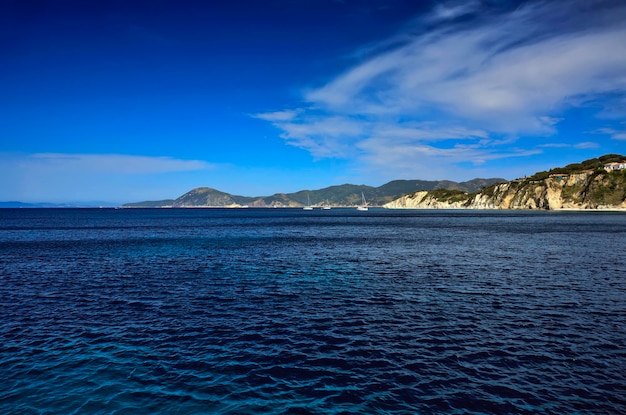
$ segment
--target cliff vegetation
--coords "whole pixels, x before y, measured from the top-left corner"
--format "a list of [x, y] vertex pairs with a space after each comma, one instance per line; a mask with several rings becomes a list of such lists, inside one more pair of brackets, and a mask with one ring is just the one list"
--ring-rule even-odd
[[570, 209], [619, 209], [626, 208], [626, 157], [618, 154], [610, 154], [538, 173], [531, 176], [488, 186], [475, 193], [446, 190], [439, 190], [416, 192], [402, 197], [383, 206], [389, 208], [431, 208], [448, 209], [461, 208], [484, 209], [538, 209], [547, 210]]

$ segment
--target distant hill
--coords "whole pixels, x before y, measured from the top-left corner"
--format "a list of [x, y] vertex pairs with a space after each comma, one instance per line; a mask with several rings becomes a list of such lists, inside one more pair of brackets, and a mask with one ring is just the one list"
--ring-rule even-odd
[[472, 193], [454, 189], [440, 189], [414, 192], [384, 205], [388, 208], [416, 208], [420, 209], [437, 208], [508, 209], [536, 209], [547, 210], [570, 209], [626, 209], [626, 157], [618, 154], [608, 154], [603, 156], [537, 173], [531, 176], [485, 187], [479, 192]]
[[115, 207], [119, 205], [108, 202], [100, 202], [96, 201], [92, 202], [61, 203], [48, 203], [44, 202], [40, 203], [28, 203], [16, 201], [6, 201], [4, 202], [0, 202], [0, 208], [77, 208], [100, 207]]
[[7, 201], [5, 202], [0, 202], [0, 208], [14, 208], [33, 207], [38, 207], [36, 204], [19, 202], [17, 201]]
[[146, 208], [161, 207], [171, 207], [174, 201], [174, 199], [164, 199], [166, 200], [152, 201], [148, 201], [132, 203], [128, 203], [123, 205], [125, 207]]
[[362, 202], [362, 193], [370, 206], [381, 206], [406, 194], [421, 190], [446, 189], [453, 189], [468, 192], [474, 192], [492, 184], [506, 182], [506, 180], [498, 178], [491, 179], [475, 179], [467, 182], [408, 180], [395, 180], [379, 187], [373, 187], [365, 185], [344, 184], [316, 190], [303, 190], [292, 193], [279, 193], [269, 196], [251, 197], [234, 195], [207, 187], [195, 188], [174, 200], [150, 201], [126, 204], [122, 207], [235, 207], [239, 206], [262, 207], [299, 207], [307, 205], [310, 201], [311, 205], [354, 206]]

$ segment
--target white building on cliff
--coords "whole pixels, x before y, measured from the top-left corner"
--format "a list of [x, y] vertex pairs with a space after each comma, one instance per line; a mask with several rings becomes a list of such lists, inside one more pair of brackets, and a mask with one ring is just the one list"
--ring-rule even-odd
[[622, 162], [618, 162], [608, 163], [604, 165], [604, 168], [607, 172], [621, 170], [626, 169], [626, 161], [620, 161]]

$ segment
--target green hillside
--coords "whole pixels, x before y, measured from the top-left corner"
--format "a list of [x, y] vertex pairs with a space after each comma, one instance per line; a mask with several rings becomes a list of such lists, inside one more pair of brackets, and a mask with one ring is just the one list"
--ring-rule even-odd
[[127, 207], [142, 208], [165, 207], [171, 207], [174, 201], [173, 199], [164, 199], [166, 200], [152, 201], [148, 201], [132, 203], [128, 203], [122, 206]]
[[232, 195], [209, 187], [196, 188], [173, 200], [150, 202], [128, 203], [123, 207], [161, 207], [165, 206], [180, 207], [191, 207], [206, 206], [217, 207], [234, 206], [267, 207], [298, 207], [306, 205], [310, 202], [312, 205], [355, 206], [361, 203], [363, 194], [370, 206], [380, 206], [404, 195], [422, 190], [445, 189], [452, 189], [467, 192], [474, 192], [492, 184], [505, 182], [505, 179], [494, 178], [490, 179], [477, 179], [460, 183], [449, 181], [399, 180], [395, 180], [378, 187], [363, 185], [346, 184], [333, 186], [315, 190], [303, 190], [292, 193], [279, 193], [269, 196], [252, 197]]

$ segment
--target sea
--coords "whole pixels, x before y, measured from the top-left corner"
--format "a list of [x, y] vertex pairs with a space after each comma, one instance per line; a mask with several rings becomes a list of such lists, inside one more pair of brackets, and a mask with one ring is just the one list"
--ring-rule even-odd
[[0, 209], [0, 414], [626, 414], [626, 213], [589, 211], [579, 212], [518, 211], [341, 209], [247, 209]]

